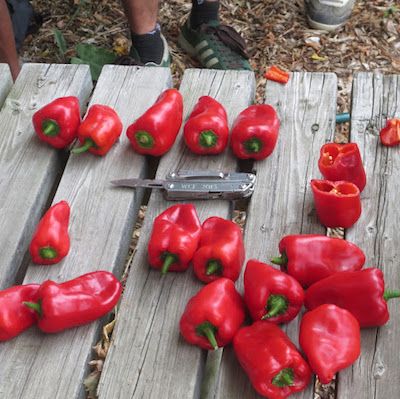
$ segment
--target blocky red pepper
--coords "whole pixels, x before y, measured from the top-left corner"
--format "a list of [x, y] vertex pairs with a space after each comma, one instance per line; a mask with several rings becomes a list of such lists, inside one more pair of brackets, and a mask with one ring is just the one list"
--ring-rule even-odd
[[0, 292], [0, 341], [5, 341], [16, 337], [35, 323], [36, 319], [34, 312], [26, 307], [23, 303], [25, 301], [32, 301], [36, 300], [37, 293], [39, 288], [39, 284], [30, 284], [28, 285], [24, 285], [14, 286], [1, 291]]
[[304, 302], [304, 291], [300, 284], [292, 277], [287, 274], [275, 269], [271, 266], [253, 259], [247, 261], [244, 277], [244, 299], [253, 321], [264, 320], [277, 324], [286, 323], [295, 318], [299, 312]]
[[184, 126], [184, 140], [189, 149], [194, 153], [202, 155], [211, 154], [218, 154], [224, 151], [228, 142], [229, 134], [229, 129], [228, 125], [227, 114], [223, 106], [216, 100], [209, 96], [201, 96], [198, 101]]
[[231, 146], [234, 154], [241, 159], [249, 159], [262, 160], [269, 156], [273, 151], [277, 142], [280, 123], [276, 112], [272, 106], [264, 104], [259, 104], [250, 106], [240, 113], [233, 124], [231, 132]]
[[70, 248], [70, 240], [68, 230], [70, 214], [70, 209], [69, 204], [65, 201], [60, 201], [49, 208], [40, 221], [35, 231], [31, 241], [29, 249], [32, 260], [35, 264], [50, 265], [60, 262], [68, 253]]
[[208, 283], [221, 277], [225, 277], [235, 281], [238, 279], [244, 261], [245, 253], [242, 231], [236, 223], [219, 217], [210, 217], [204, 221], [202, 226], [199, 247], [195, 253], [192, 261], [195, 274], [201, 281]]
[[182, 272], [187, 270], [195, 252], [198, 246], [201, 232], [201, 225], [194, 205], [190, 204], [179, 204], [170, 207], [155, 218], [148, 246], [148, 258], [150, 266], [156, 269], [160, 269], [163, 274], [172, 271]]
[[288, 72], [284, 71], [283, 70], [276, 66], [272, 66], [268, 68], [269, 69], [265, 72], [264, 76], [266, 79], [274, 81], [280, 83], [285, 84], [289, 81], [290, 75]]
[[361, 327], [371, 327], [380, 326], [386, 324], [389, 319], [389, 313], [387, 303], [388, 299], [400, 297], [400, 291], [385, 291], [385, 286], [382, 270], [375, 268], [370, 268], [352, 272], [343, 272], [337, 273], [315, 283], [306, 291], [305, 300], [305, 306], [309, 309], [314, 309], [323, 304], [334, 304], [351, 312], [359, 322]]
[[95, 271], [65, 282], [60, 284], [50, 280], [45, 281], [40, 287], [37, 294], [37, 300], [33, 302], [29, 301], [24, 302], [26, 307], [35, 311], [38, 322], [38, 327], [43, 331], [47, 333], [54, 333], [89, 323], [103, 316], [113, 309], [120, 297], [122, 290], [121, 284], [118, 280], [112, 273], [105, 271]]
[[327, 143], [321, 147], [320, 153], [320, 157], [318, 162], [319, 170], [326, 180], [335, 181], [348, 181], [354, 183], [359, 189], [361, 193], [366, 185], [366, 174], [363, 165], [360, 152], [357, 144], [355, 143], [340, 144], [332, 143]]
[[310, 381], [311, 375], [311, 371], [307, 363], [302, 357], [294, 345], [283, 331], [276, 324], [260, 321], [258, 321], [250, 326], [241, 328], [235, 336], [233, 342], [234, 351], [242, 367], [248, 376], [255, 390], [261, 395], [270, 399], [283, 399], [296, 392], [304, 390]]
[[111, 148], [118, 139], [121, 134], [123, 126], [121, 121], [118, 115], [114, 109], [106, 105], [95, 104], [90, 107], [85, 118], [84, 119], [78, 129], [78, 138], [81, 146], [73, 149], [72, 152], [76, 154], [82, 153], [88, 151], [93, 154], [101, 156], [105, 155]]
[[360, 270], [365, 262], [365, 255], [359, 247], [352, 243], [342, 239], [329, 237], [321, 235], [306, 234], [302, 235], [289, 235], [282, 238], [279, 244], [280, 257], [276, 257], [271, 260], [274, 264], [280, 265], [282, 271], [286, 272], [297, 280], [303, 287], [307, 287], [320, 280], [338, 272]]
[[383, 145], [388, 146], [395, 146], [399, 144], [400, 144], [400, 119], [396, 118], [388, 119], [387, 123], [385, 127], [381, 129], [380, 134], [380, 140]]
[[309, 364], [313, 372], [317, 374], [320, 381], [324, 384], [328, 384], [337, 372], [350, 366], [356, 361], [360, 354], [361, 349], [360, 334], [360, 326], [356, 318], [348, 311], [332, 304], [324, 304], [311, 311], [304, 314], [301, 322], [299, 340], [300, 345], [307, 358]]
[[68, 147], [74, 140], [77, 136], [77, 130], [81, 121], [79, 101], [77, 97], [71, 96], [65, 97], [57, 98], [34, 113], [32, 120], [35, 131], [39, 139], [58, 149]]
[[358, 188], [355, 184], [345, 181], [339, 181], [335, 182], [326, 180], [314, 180], [311, 180], [311, 187], [313, 192], [316, 212], [320, 222], [326, 227], [335, 228], [339, 227], [348, 228], [355, 224], [361, 215], [361, 207], [360, 192]]
[[185, 340], [189, 343], [200, 347], [207, 350], [217, 349], [219, 347], [223, 347], [230, 343], [243, 322], [245, 317], [245, 310], [243, 301], [240, 295], [236, 290], [232, 280], [225, 278], [220, 278], [201, 288], [199, 292], [190, 299], [180, 320], [180, 331]]
[[174, 143], [182, 123], [183, 115], [183, 99], [181, 93], [175, 89], [167, 89], [161, 94], [153, 105], [132, 124], [128, 128], [126, 133], [134, 150], [140, 154], [146, 154], [156, 156], [161, 156], [170, 150]]

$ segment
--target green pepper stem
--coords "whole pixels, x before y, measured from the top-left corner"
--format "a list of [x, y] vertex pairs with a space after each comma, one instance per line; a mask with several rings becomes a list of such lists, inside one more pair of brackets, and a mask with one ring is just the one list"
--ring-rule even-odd
[[210, 344], [213, 348], [214, 350], [218, 349], [218, 344], [215, 335], [217, 331], [217, 328], [211, 323], [207, 321], [206, 321], [196, 327], [196, 333], [207, 338]]
[[210, 148], [215, 146], [217, 142], [218, 138], [218, 136], [211, 130], [205, 130], [207, 131], [202, 131], [199, 136], [199, 144], [203, 147]]
[[272, 384], [280, 388], [281, 388], [294, 385], [294, 372], [292, 368], [285, 368], [280, 371], [272, 380]]
[[161, 274], [165, 275], [169, 270], [170, 266], [176, 262], [177, 260], [177, 256], [169, 253], [167, 253], [164, 258], [164, 261], [161, 270]]
[[267, 312], [268, 313], [263, 316], [262, 316], [261, 320], [265, 320], [285, 313], [288, 307], [288, 302], [285, 296], [281, 295], [271, 295], [268, 299], [267, 305], [266, 308]]
[[42, 131], [44, 135], [51, 137], [57, 136], [59, 134], [60, 128], [60, 127], [56, 121], [52, 119], [46, 119], [42, 121]]
[[49, 246], [48, 247], [44, 247], [40, 248], [39, 253], [40, 257], [43, 259], [50, 259], [48, 260], [54, 259], [58, 256], [57, 251], [53, 248]]
[[383, 297], [385, 301], [387, 301], [394, 298], [399, 298], [400, 296], [400, 291], [396, 290], [386, 290], [384, 293]]
[[86, 139], [83, 144], [82, 146], [72, 149], [71, 152], [75, 154], [79, 154], [88, 151], [91, 147], [95, 147], [95, 144], [93, 140], [91, 139]]
[[278, 257], [273, 257], [271, 260], [272, 263], [278, 265], [282, 266], [287, 265], [288, 261], [288, 258], [285, 252], [284, 252]]
[[31, 302], [23, 302], [24, 305], [33, 310], [41, 317], [42, 315], [42, 310], [41, 303]]
[[246, 140], [243, 144], [243, 145], [245, 149], [248, 153], [256, 153], [260, 152], [263, 146], [263, 144], [261, 140], [257, 138], [252, 138], [248, 140]]
[[154, 144], [154, 140], [153, 136], [146, 131], [140, 130], [135, 133], [135, 138], [137, 143], [140, 147], [148, 149], [153, 148]]
[[206, 275], [209, 276], [215, 274], [217, 274], [221, 272], [222, 268], [219, 262], [215, 260], [210, 260], [207, 265], [206, 268]]

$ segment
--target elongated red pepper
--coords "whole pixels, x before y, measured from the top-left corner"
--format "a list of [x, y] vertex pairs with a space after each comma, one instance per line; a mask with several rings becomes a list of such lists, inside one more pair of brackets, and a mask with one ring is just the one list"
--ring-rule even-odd
[[339, 144], [333, 143], [327, 143], [321, 147], [320, 156], [318, 163], [319, 169], [324, 178], [331, 181], [348, 181], [354, 183], [359, 189], [361, 193], [366, 185], [366, 176], [358, 146], [356, 143]]
[[231, 133], [231, 146], [234, 154], [241, 159], [249, 159], [262, 160], [269, 156], [273, 151], [277, 142], [280, 123], [276, 112], [272, 106], [264, 104], [260, 104], [250, 106], [240, 113], [234, 122]]
[[93, 154], [101, 156], [105, 155], [111, 148], [118, 139], [121, 134], [123, 126], [121, 121], [118, 115], [114, 109], [106, 105], [95, 104], [90, 107], [85, 118], [84, 119], [78, 129], [78, 138], [81, 146], [73, 149], [72, 152], [76, 154], [82, 153], [88, 151]]
[[271, 260], [273, 263], [281, 266], [281, 270], [286, 272], [297, 280], [303, 287], [307, 287], [320, 280], [338, 272], [360, 270], [365, 262], [365, 256], [362, 250], [354, 244], [342, 239], [329, 237], [321, 235], [305, 235], [289, 235], [282, 238], [279, 244], [280, 257], [276, 257]]
[[95, 271], [66, 282], [60, 284], [50, 280], [45, 281], [40, 287], [37, 294], [37, 300], [34, 302], [28, 301], [24, 302], [28, 309], [35, 310], [39, 328], [46, 333], [55, 333], [60, 331], [89, 323], [103, 316], [113, 309], [116, 305], [120, 297], [122, 290], [121, 284], [112, 273], [105, 271]]
[[269, 80], [275, 81], [279, 83], [285, 84], [289, 81], [290, 75], [288, 72], [282, 70], [276, 66], [271, 66], [266, 72], [264, 75], [265, 78]]
[[192, 261], [195, 274], [203, 282], [208, 283], [217, 279], [222, 276], [230, 279], [235, 282], [238, 278], [244, 261], [245, 252], [242, 233], [240, 227], [233, 222], [219, 217], [210, 217], [203, 223], [201, 233], [199, 247], [195, 253]]
[[250, 379], [252, 385], [257, 392], [264, 397], [271, 399], [283, 399], [296, 392], [304, 390], [310, 381], [311, 375], [311, 371], [308, 365], [297, 350], [295, 346], [284, 332], [276, 324], [260, 321], [258, 321], [250, 326], [241, 328], [235, 336], [233, 341], [234, 351], [241, 365]]
[[195, 252], [198, 246], [201, 232], [201, 225], [194, 205], [190, 204], [179, 204], [170, 207], [155, 218], [151, 235], [148, 246], [148, 258], [150, 266], [156, 269], [160, 269], [163, 274], [169, 271], [177, 271], [181, 272], [187, 270]]
[[358, 188], [355, 184], [345, 181], [340, 181], [334, 182], [326, 180], [311, 180], [311, 186], [314, 197], [316, 211], [320, 222], [326, 227], [335, 228], [339, 227], [348, 228], [355, 224], [361, 215], [361, 207], [360, 192]]
[[190, 299], [180, 320], [180, 332], [186, 341], [207, 350], [215, 349], [225, 346], [231, 342], [234, 336], [243, 322], [245, 317], [245, 308], [241, 297], [235, 288], [234, 283], [229, 279], [225, 278], [221, 278], [205, 286], [194, 296]]
[[317, 374], [320, 381], [324, 384], [328, 384], [337, 372], [348, 367], [356, 361], [360, 354], [361, 349], [360, 336], [360, 326], [356, 318], [348, 311], [332, 304], [324, 304], [305, 314], [301, 320], [299, 340], [300, 345], [306, 356], [311, 369]]
[[77, 130], [81, 121], [79, 101], [77, 97], [71, 96], [67, 97], [57, 98], [34, 113], [32, 120], [35, 131], [39, 139], [49, 144], [53, 147], [58, 149], [68, 147], [74, 140], [77, 136]]
[[25, 301], [32, 301], [36, 300], [37, 293], [39, 288], [39, 284], [31, 284], [27, 285], [14, 286], [1, 291], [0, 292], [0, 341], [5, 341], [15, 337], [31, 326], [36, 322], [36, 318], [34, 312], [26, 307], [23, 303]]
[[224, 150], [228, 142], [229, 134], [229, 130], [227, 116], [225, 109], [218, 101], [209, 96], [202, 96], [199, 99], [188, 119], [184, 127], [184, 140], [189, 149], [196, 154], [219, 154]]
[[35, 231], [30, 244], [29, 250], [33, 262], [37, 264], [49, 265], [57, 263], [63, 259], [68, 254], [70, 247], [70, 240], [68, 230], [70, 214], [70, 209], [69, 204], [65, 201], [60, 201], [49, 208], [40, 221]]
[[389, 313], [387, 303], [388, 299], [400, 297], [400, 291], [385, 291], [384, 280], [382, 271], [376, 268], [369, 268], [363, 270], [351, 272], [343, 272], [337, 273], [315, 283], [306, 291], [305, 302], [306, 309], [313, 309], [323, 304], [334, 304], [351, 312], [359, 322], [361, 327], [371, 327], [385, 325], [389, 319]]
[[153, 105], [141, 116], [132, 124], [127, 129], [127, 136], [130, 141], [133, 148], [138, 154], [146, 154], [156, 156], [161, 156], [170, 150], [174, 143], [182, 123], [183, 115], [183, 98], [179, 91], [175, 89], [167, 89], [161, 94]]
[[253, 320], [267, 320], [275, 324], [286, 323], [295, 318], [299, 312], [304, 302], [304, 292], [302, 287], [294, 278], [264, 263], [252, 259], [247, 262], [244, 277], [244, 299]]
[[383, 145], [388, 146], [395, 146], [399, 144], [400, 144], [400, 119], [396, 118], [388, 119], [387, 123], [385, 127], [381, 129], [380, 134], [380, 140]]

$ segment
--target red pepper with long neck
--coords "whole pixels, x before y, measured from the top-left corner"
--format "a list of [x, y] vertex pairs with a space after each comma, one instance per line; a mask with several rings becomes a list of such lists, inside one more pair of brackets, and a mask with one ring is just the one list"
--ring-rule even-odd
[[315, 283], [306, 291], [305, 300], [305, 304], [306, 308], [311, 310], [323, 304], [334, 304], [351, 312], [359, 322], [361, 327], [374, 327], [383, 325], [387, 323], [390, 318], [387, 303], [388, 299], [400, 297], [400, 291], [395, 291], [385, 290], [385, 285], [382, 270], [375, 268], [367, 268], [369, 269], [351, 272], [340, 272], [326, 278]]
[[156, 269], [160, 269], [163, 274], [169, 271], [176, 271], [181, 272], [186, 271], [198, 246], [201, 232], [201, 225], [194, 205], [190, 204], [179, 204], [170, 207], [155, 218], [148, 246], [148, 258], [150, 266]]
[[194, 153], [202, 155], [211, 154], [219, 154], [224, 150], [228, 142], [229, 134], [229, 129], [228, 125], [227, 114], [223, 106], [216, 100], [209, 96], [201, 96], [198, 101], [184, 126], [184, 140], [189, 149]]
[[221, 278], [203, 287], [197, 294], [190, 299], [180, 320], [180, 332], [186, 341], [207, 350], [215, 349], [225, 346], [230, 343], [244, 320], [245, 316], [245, 310], [242, 298], [235, 288], [234, 283], [229, 279], [225, 278]]
[[74, 279], [60, 284], [50, 280], [45, 281], [40, 287], [35, 301], [25, 301], [24, 303], [27, 308], [35, 311], [38, 322], [38, 327], [43, 331], [47, 333], [54, 333], [89, 323], [105, 315], [115, 307], [120, 297], [122, 290], [121, 284], [112, 273], [105, 271], [97, 271], [86, 274]]
[[303, 287], [307, 287], [320, 280], [338, 272], [360, 270], [365, 262], [365, 256], [362, 250], [354, 244], [345, 240], [337, 238], [333, 238], [321, 235], [304, 234], [302, 235], [289, 235], [282, 238], [279, 244], [280, 257], [276, 257], [271, 260], [274, 264], [280, 265], [282, 271], [286, 272], [297, 280]]
[[398, 118], [388, 119], [386, 126], [380, 130], [380, 140], [383, 145], [388, 146], [395, 146], [399, 144], [400, 144], [400, 119]]
[[304, 302], [304, 291], [300, 284], [292, 277], [264, 263], [254, 260], [248, 260], [244, 275], [244, 299], [253, 320], [266, 320], [275, 324], [286, 323], [295, 318], [299, 312]]
[[234, 337], [233, 344], [234, 350], [239, 362], [251, 381], [252, 385], [257, 392], [264, 397], [271, 399], [283, 399], [296, 392], [304, 390], [310, 382], [311, 375], [311, 371], [307, 363], [302, 357], [294, 345], [283, 331], [276, 324], [258, 321], [250, 326], [241, 328]]
[[195, 253], [192, 261], [195, 274], [203, 282], [208, 283], [221, 277], [225, 277], [235, 281], [238, 279], [244, 260], [245, 252], [242, 233], [240, 227], [233, 222], [219, 217], [210, 217], [202, 225], [199, 247]]
[[168, 152], [173, 145], [177, 136], [182, 123], [183, 115], [183, 98], [179, 91], [175, 89], [167, 89], [161, 94], [153, 105], [131, 125], [127, 129], [126, 135], [130, 141], [133, 148], [138, 154], [146, 154], [156, 156], [160, 156]]
[[48, 265], [54, 264], [59, 262], [68, 254], [70, 247], [70, 240], [68, 230], [70, 214], [70, 209], [69, 204], [65, 201], [61, 201], [51, 207], [45, 214], [40, 221], [35, 231], [30, 244], [29, 251], [33, 262], [37, 264]]

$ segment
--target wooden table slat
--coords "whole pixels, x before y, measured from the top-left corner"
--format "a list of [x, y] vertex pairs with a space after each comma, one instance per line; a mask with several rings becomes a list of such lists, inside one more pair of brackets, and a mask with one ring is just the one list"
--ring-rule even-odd
[[7, 95], [11, 89], [13, 83], [11, 73], [8, 64], [0, 64], [0, 109], [4, 102], [7, 96]]

